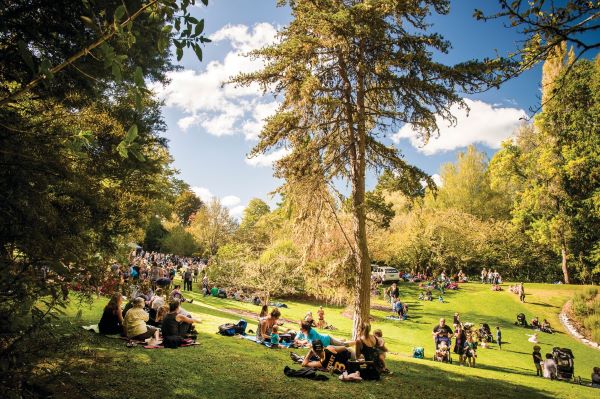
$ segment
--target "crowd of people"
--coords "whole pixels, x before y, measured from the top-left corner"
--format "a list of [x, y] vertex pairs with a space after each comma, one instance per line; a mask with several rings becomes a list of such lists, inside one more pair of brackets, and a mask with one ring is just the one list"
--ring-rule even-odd
[[[315, 318], [312, 311], [308, 311], [303, 319], [298, 322], [296, 329], [284, 328], [281, 319], [281, 304], [274, 304], [270, 311], [268, 304], [262, 304], [258, 295], [244, 292], [241, 288], [225, 288], [210, 287], [203, 260], [195, 258], [186, 258], [137, 250], [131, 255], [129, 268], [115, 268], [122, 282], [130, 282], [129, 287], [133, 287], [125, 298], [120, 290], [114, 294], [104, 308], [98, 327], [102, 334], [117, 334], [127, 339], [129, 347], [141, 343], [151, 346], [177, 347], [194, 341], [197, 336], [195, 325], [202, 322], [182, 308], [182, 304], [194, 302], [185, 296], [185, 291], [192, 291], [192, 282], [198, 282], [200, 273], [204, 273], [199, 287], [204, 295], [250, 302], [262, 305], [257, 321], [255, 341], [271, 348], [305, 348], [309, 351], [303, 356], [291, 352], [291, 359], [305, 367], [328, 371], [337, 370], [342, 380], [349, 381], [364, 379], [373, 379], [381, 374], [391, 372], [386, 365], [387, 348], [381, 330], [373, 330], [369, 322], [363, 323], [358, 339], [350, 341], [337, 338], [317, 330], [336, 329], [325, 321], [325, 311], [322, 306], [317, 309]], [[502, 349], [502, 329], [497, 325], [493, 333], [488, 323], [481, 323], [478, 329], [471, 323], [461, 321], [460, 313], [455, 313], [451, 328], [442, 317], [432, 331], [435, 349], [433, 360], [452, 363], [452, 354], [458, 357], [458, 364], [476, 367], [479, 348], [487, 348], [494, 341], [498, 349]], [[537, 375], [552, 379], [557, 378], [557, 366], [554, 354], [542, 355], [536, 333], [528, 340], [534, 344], [532, 356]], [[436, 289], [442, 292], [457, 281], [467, 281], [466, 276], [461, 271], [450, 279], [445, 272], [421, 283], [424, 299], [431, 298], [431, 291]], [[398, 283], [394, 283], [384, 292], [397, 316], [405, 319], [409, 307], [401, 301]], [[500, 275], [495, 271], [483, 269], [480, 281], [495, 286], [501, 283]], [[531, 327], [544, 332], [554, 332], [546, 318], [540, 323], [536, 316], [531, 322]], [[525, 299], [524, 285], [520, 283], [508, 289], [519, 296], [522, 303]], [[600, 384], [600, 370], [595, 368], [591, 383]], [[173, 281], [178, 272], [184, 283], [183, 289]], [[524, 316], [515, 324], [528, 325]]]

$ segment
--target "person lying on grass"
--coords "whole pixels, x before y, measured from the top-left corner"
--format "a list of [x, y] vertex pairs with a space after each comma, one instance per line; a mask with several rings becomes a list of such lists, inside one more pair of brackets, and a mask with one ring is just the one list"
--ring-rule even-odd
[[311, 324], [305, 321], [302, 321], [300, 329], [301, 333], [303, 333], [307, 340], [311, 345], [315, 340], [319, 340], [323, 346], [335, 345], [333, 346], [346, 346], [350, 344], [350, 342], [346, 343], [345, 341], [337, 339], [328, 335], [323, 334], [319, 334], [316, 330], [312, 328]]
[[144, 307], [145, 301], [143, 297], [138, 297], [133, 302], [133, 307], [125, 314], [124, 324], [126, 335], [129, 339], [134, 340], [144, 341], [149, 338], [153, 338], [153, 343], [156, 344], [159, 340], [159, 330], [153, 326], [149, 326], [145, 323], [150, 319], [148, 313], [144, 311]]
[[190, 335], [195, 336], [195, 332], [193, 328], [193, 323], [201, 323], [201, 320], [191, 317], [189, 317], [182, 313], [180, 307], [180, 302], [177, 300], [172, 300], [169, 305], [169, 312], [164, 316], [161, 327], [163, 339], [167, 339], [169, 337], [178, 337], [181, 339]]
[[345, 370], [347, 363], [350, 359], [351, 355], [348, 349], [344, 346], [331, 346], [331, 345], [324, 347], [323, 343], [319, 340], [314, 340], [312, 343], [312, 347], [302, 362], [302, 366], [329, 371], [333, 369]]

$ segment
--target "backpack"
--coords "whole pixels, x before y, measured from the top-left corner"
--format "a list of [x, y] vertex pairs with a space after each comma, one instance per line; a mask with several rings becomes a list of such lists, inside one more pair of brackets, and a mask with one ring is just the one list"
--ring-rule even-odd
[[247, 326], [247, 322], [242, 319], [237, 324], [231, 323], [227, 323], [223, 324], [218, 327], [218, 334], [225, 336], [233, 336], [237, 334], [245, 335], [245, 330]]
[[415, 347], [417, 348], [413, 348], [413, 358], [424, 359], [424, 348], [422, 347]]

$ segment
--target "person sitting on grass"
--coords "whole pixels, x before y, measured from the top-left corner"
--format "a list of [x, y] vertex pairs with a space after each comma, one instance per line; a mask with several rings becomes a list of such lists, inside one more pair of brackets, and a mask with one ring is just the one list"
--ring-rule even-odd
[[194, 323], [201, 323], [201, 320], [191, 317], [186, 316], [180, 312], [180, 302], [177, 300], [172, 300], [169, 305], [169, 312], [163, 318], [161, 328], [164, 340], [171, 339], [183, 339], [184, 337], [191, 336], [195, 338], [195, 332], [193, 326]]
[[359, 359], [363, 357], [365, 361], [369, 361], [373, 363], [379, 372], [384, 372], [386, 369], [385, 364], [381, 362], [381, 352], [378, 345], [378, 341], [377, 337], [371, 334], [371, 326], [368, 322], [364, 322], [361, 327], [361, 334], [359, 338], [356, 342], [356, 358]]
[[144, 341], [149, 338], [153, 338], [152, 342], [156, 344], [159, 340], [159, 330], [153, 326], [149, 326], [145, 323], [149, 320], [149, 315], [144, 310], [144, 306], [145, 302], [143, 297], [139, 297], [133, 300], [133, 307], [127, 311], [124, 321], [124, 325], [127, 337], [132, 340]]
[[348, 349], [344, 346], [324, 346], [320, 340], [316, 340], [312, 342], [312, 347], [309, 352], [304, 358], [302, 364], [303, 367], [307, 367], [329, 371], [334, 370], [345, 370], [347, 364], [350, 359], [351, 355]]
[[544, 332], [551, 334], [553, 333], [553, 331], [551, 327], [549, 322], [545, 319], [544, 319], [541, 324], [540, 329], [543, 333]]
[[119, 293], [115, 293], [105, 307], [100, 321], [98, 325], [100, 334], [110, 335], [117, 334], [124, 335], [123, 322], [123, 316], [121, 307], [122, 305], [122, 295]]
[[311, 311], [308, 311], [304, 319], [305, 322], [309, 323], [312, 328], [313, 326], [313, 328], [317, 326], [315, 322]]
[[540, 324], [537, 316], [536, 316], [532, 319], [531, 323], [531, 327], [534, 329], [540, 329]]
[[178, 301], [183, 303], [184, 302], [193, 303], [193, 299], [187, 300], [183, 295], [181, 291], [181, 286], [179, 285], [175, 285], [173, 291], [172, 290], [169, 298], [171, 302], [175, 300], [179, 300]]
[[382, 330], [378, 329], [374, 330], [373, 334], [377, 339], [377, 348], [379, 349], [380, 353], [380, 360], [383, 367], [382, 373], [391, 373], [387, 367], [385, 361], [386, 357], [386, 353], [389, 351], [385, 344], [385, 341], [382, 334]]
[[593, 370], [591, 377], [591, 386], [596, 388], [600, 388], [600, 367], [594, 367]]
[[556, 379], [557, 375], [557, 366], [555, 361], [553, 358], [552, 354], [548, 353], [547, 353], [545, 357], [547, 358], [543, 362], [543, 374], [544, 378], [547, 378], [552, 380]]
[[256, 340], [258, 343], [269, 342], [271, 338], [272, 330], [273, 326], [277, 324], [277, 322], [281, 315], [279, 309], [274, 308], [268, 316], [263, 318], [259, 320], [259, 322], [256, 334]]
[[169, 313], [169, 305], [165, 304], [158, 309], [154, 320], [151, 319], [149, 323], [147, 324], [149, 324], [156, 327], [160, 327], [162, 324], [162, 322], [167, 313]]
[[285, 346], [280, 344], [280, 337], [278, 333], [278, 326], [277, 324], [273, 325], [273, 326], [271, 330], [271, 337], [270, 341], [271, 345], [271, 348], [285, 348]]

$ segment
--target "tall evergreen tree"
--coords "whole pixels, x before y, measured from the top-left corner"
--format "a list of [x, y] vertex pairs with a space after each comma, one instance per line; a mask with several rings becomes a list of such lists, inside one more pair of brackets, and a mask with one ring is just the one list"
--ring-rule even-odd
[[[434, 53], [446, 53], [451, 45], [438, 34], [432, 33], [426, 19], [431, 12], [445, 14], [449, 12], [449, 0], [292, 0], [279, 3], [290, 3], [293, 21], [279, 33], [279, 43], [256, 51], [251, 55], [265, 59], [266, 68], [254, 73], [242, 74], [231, 80], [238, 84], [247, 85], [257, 82], [266, 90], [283, 95], [283, 101], [276, 115], [269, 119], [252, 154], [263, 153], [278, 147], [287, 146], [293, 151], [276, 164], [276, 175], [301, 184], [313, 179], [319, 187], [332, 187], [331, 182], [341, 179], [348, 181], [351, 188], [352, 233], [348, 235], [349, 255], [348, 260], [353, 271], [354, 304], [354, 335], [358, 335], [362, 322], [368, 320], [370, 304], [370, 260], [367, 245], [365, 179], [368, 168], [391, 170], [397, 177], [414, 180], [429, 179], [424, 173], [404, 162], [396, 148], [386, 146], [379, 139], [399, 124], [412, 123], [426, 140], [437, 131], [436, 114], [452, 121], [450, 106], [463, 103], [457, 90], [470, 91], [491, 77], [495, 63], [471, 61], [450, 67], [434, 60]], [[316, 189], [308, 195], [328, 195]]]

